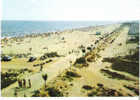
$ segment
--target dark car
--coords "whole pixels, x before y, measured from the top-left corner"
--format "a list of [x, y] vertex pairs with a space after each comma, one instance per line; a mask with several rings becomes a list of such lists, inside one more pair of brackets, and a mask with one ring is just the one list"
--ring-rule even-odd
[[36, 60], [36, 57], [30, 57], [28, 61], [28, 62], [32, 62]]
[[2, 61], [11, 61], [12, 59], [12, 57], [8, 56], [3, 56], [1, 60]]

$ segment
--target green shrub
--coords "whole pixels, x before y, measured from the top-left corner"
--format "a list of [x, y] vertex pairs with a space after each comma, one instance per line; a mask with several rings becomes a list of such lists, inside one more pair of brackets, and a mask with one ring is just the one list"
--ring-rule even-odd
[[17, 81], [17, 79], [18, 73], [10, 72], [11, 73], [5, 72], [7, 73], [1, 73], [1, 87], [2, 89], [5, 88], [10, 85]]
[[44, 56], [51, 57], [61, 57], [56, 53], [58, 52], [51, 52], [49, 53], [45, 53]]
[[92, 90], [94, 88], [88, 85], [84, 85], [82, 88], [86, 90]]
[[86, 59], [83, 57], [79, 57], [81, 58], [76, 59], [75, 64], [86, 64]]
[[108, 79], [109, 78], [115, 79], [114, 78], [116, 79], [127, 80], [135, 81], [134, 80], [130, 78], [125, 76], [125, 75], [117, 73], [118, 72], [113, 72], [105, 69], [101, 69], [101, 73], [105, 73], [103, 74], [108, 75]]
[[31, 96], [34, 97], [39, 97], [40, 95], [39, 96], [40, 92], [39, 90], [36, 90], [32, 93], [35, 93]]
[[50, 87], [52, 88], [47, 88], [46, 91], [48, 91], [49, 96], [54, 97], [62, 97], [63, 95], [59, 90], [54, 88], [55, 87]]
[[74, 77], [82, 77], [80, 75], [75, 72], [69, 71], [67, 71], [66, 74], [67, 76]]
[[56, 57], [60, 57], [60, 54], [59, 56], [57, 52], [49, 52], [51, 53], [46, 53], [40, 57], [40, 60], [44, 60], [48, 58]]

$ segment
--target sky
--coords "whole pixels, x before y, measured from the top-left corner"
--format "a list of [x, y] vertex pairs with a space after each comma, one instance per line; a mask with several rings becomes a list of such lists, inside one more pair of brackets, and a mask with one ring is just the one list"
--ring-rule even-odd
[[136, 20], [140, 19], [140, 0], [2, 0], [2, 20], [133, 20], [137, 19]]

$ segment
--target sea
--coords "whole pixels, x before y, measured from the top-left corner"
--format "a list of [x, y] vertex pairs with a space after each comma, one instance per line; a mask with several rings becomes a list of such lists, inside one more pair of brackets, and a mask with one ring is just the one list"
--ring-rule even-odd
[[96, 26], [110, 24], [114, 23], [115, 22], [107, 21], [31, 21], [15, 20], [2, 20], [1, 23], [1, 37], [16, 37], [32, 34], [45, 33], [49, 32], [62, 31], [68, 29], [82, 28], [83, 27]]

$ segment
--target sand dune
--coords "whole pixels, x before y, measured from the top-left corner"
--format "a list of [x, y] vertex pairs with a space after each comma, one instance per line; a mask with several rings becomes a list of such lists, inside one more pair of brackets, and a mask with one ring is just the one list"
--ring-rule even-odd
[[[135, 75], [126, 71], [121, 71], [113, 69], [112, 65], [114, 64], [113, 60], [112, 62], [102, 61], [106, 58], [110, 59], [118, 57], [125, 60], [122, 61], [129, 61], [124, 57], [129, 54], [131, 49], [135, 54], [138, 44], [137, 42], [133, 43], [127, 43], [128, 39], [128, 34], [130, 27], [129, 25], [113, 24], [114, 25], [109, 25], [77, 29], [67, 30], [60, 32], [54, 33], [50, 35], [42, 34], [35, 36], [34, 35], [16, 38], [2, 39], [2, 51], [3, 55], [8, 55], [12, 57], [12, 61], [2, 61], [2, 73], [5, 73], [11, 71], [11, 73], [16, 73], [24, 69], [27, 69], [17, 75], [14, 82], [2, 88], [2, 96], [10, 97], [17, 96], [68, 96], [72, 97], [87, 96], [138, 96], [137, 92], [138, 88], [139, 78]], [[19, 75], [26, 79], [31, 79], [32, 84], [32, 88], [18, 88], [18, 83], [16, 80]], [[44, 82], [42, 76], [43, 73], [48, 73], [47, 86], [46, 90], [44, 87]], [[57, 53], [58, 57], [48, 57], [48, 54], [53, 52]], [[78, 64], [77, 58], [78, 60], [81, 56], [86, 61], [83, 63]], [[32, 62], [28, 62], [30, 57], [36, 57], [36, 60]], [[82, 46], [85, 48], [86, 52], [84, 54], [80, 48]], [[44, 68], [41, 72], [40, 69], [41, 63]], [[47, 57], [40, 61], [40, 56]], [[111, 75], [115, 74], [118, 75], [111, 78]], [[101, 32], [101, 35], [97, 35], [96, 32]], [[104, 72], [112, 73], [113, 74], [108, 74]], [[15, 95], [15, 91], [17, 91], [17, 95]], [[67, 75], [67, 72], [72, 73]], [[138, 64], [136, 63], [137, 67], [138, 69]], [[70, 76], [72, 75], [78, 75], [76, 76]], [[51, 61], [47, 63], [50, 59]], [[40, 91], [36, 93], [35, 91]], [[88, 49], [86, 48], [91, 47]], [[85, 86], [87, 89], [86, 91]], [[128, 88], [125, 87], [128, 86]]]

